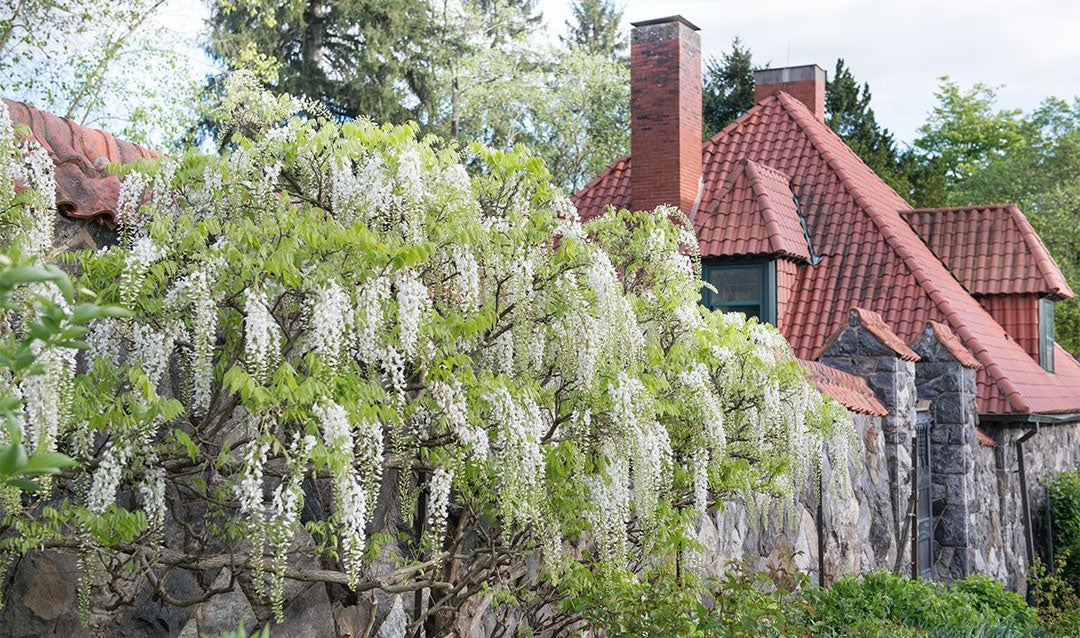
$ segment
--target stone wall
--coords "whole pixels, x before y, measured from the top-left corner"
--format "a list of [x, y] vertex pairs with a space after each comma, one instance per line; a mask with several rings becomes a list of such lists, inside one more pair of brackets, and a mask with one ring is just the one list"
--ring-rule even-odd
[[918, 398], [929, 402], [931, 422], [931, 459], [934, 556], [934, 575], [937, 579], [949, 581], [965, 577], [973, 571], [980, 555], [986, 554], [985, 534], [973, 535], [971, 528], [984, 518], [984, 497], [976, 487], [976, 386], [975, 369], [963, 365], [928, 325], [924, 332], [912, 347], [922, 357], [916, 365], [916, 382]]
[[[985, 512], [972, 519], [978, 525], [986, 525], [985, 538], [990, 549], [984, 564], [976, 564], [975, 569], [1001, 579], [1011, 590], [1026, 592], [1027, 564], [1026, 534], [1020, 486], [1017, 440], [1034, 427], [1034, 423], [1008, 423], [984, 421], [979, 426], [997, 447], [982, 447], [976, 455], [977, 494], [984, 504]], [[1057, 473], [1080, 468], [1080, 421], [1039, 425], [1038, 432], [1023, 444], [1035, 547], [1037, 551], [1045, 546], [1045, 515], [1046, 485]], [[993, 545], [1000, 538], [1000, 547]]]
[[[897, 544], [892, 534], [894, 528], [885, 440], [882, 430], [883, 418], [851, 414], [857, 441], [842, 468], [832, 468], [826, 459], [823, 473], [822, 530], [825, 535], [825, 578], [827, 582], [842, 574], [867, 572], [873, 569], [891, 569], [895, 567]], [[794, 506], [782, 503], [772, 503], [762, 508], [749, 508], [740, 500], [732, 500], [701, 523], [699, 535], [707, 550], [701, 558], [701, 567], [708, 576], [720, 576], [731, 560], [747, 559], [759, 566], [795, 553], [795, 564], [811, 576], [812, 582], [820, 582], [817, 501], [819, 492], [816, 481], [804, 489]]]

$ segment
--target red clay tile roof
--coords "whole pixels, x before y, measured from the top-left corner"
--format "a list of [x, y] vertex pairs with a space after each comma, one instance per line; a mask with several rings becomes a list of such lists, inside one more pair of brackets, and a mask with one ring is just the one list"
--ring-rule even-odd
[[[797, 181], [799, 195], [819, 264], [800, 266], [786, 314], [779, 322], [798, 357], [809, 358], [844, 324], [852, 307], [874, 310], [905, 343], [915, 339], [929, 320], [945, 323], [984, 367], [978, 374], [978, 409], [981, 414], [1056, 413], [1080, 411], [1080, 365], [1059, 348], [1055, 375], [1045, 372], [959, 283], [900, 214], [912, 208], [856, 156], [835, 133], [790, 95], [780, 93], [766, 98], [703, 145], [704, 204], [711, 205], [740, 161], [748, 158], [791, 176]], [[584, 219], [603, 213], [606, 204], [622, 207], [629, 205], [630, 158], [622, 158], [598, 176], [574, 201]]]
[[13, 123], [27, 126], [38, 143], [48, 151], [54, 162], [57, 188], [57, 209], [65, 217], [80, 219], [100, 218], [115, 223], [117, 200], [120, 188], [120, 180], [117, 176], [105, 174], [103, 170], [107, 164], [127, 164], [142, 158], [158, 157], [155, 152], [119, 139], [108, 133], [76, 124], [70, 120], [47, 113], [25, 103], [4, 99], [8, 109]]
[[574, 195], [573, 201], [577, 208], [582, 221], [586, 221], [605, 212], [608, 206], [618, 209], [629, 208], [631, 191], [630, 180], [630, 156], [626, 155], [616, 160], [593, 179], [580, 191]]
[[702, 257], [749, 255], [779, 255], [809, 261], [810, 255], [791, 187], [791, 179], [778, 171], [747, 159], [739, 163], [728, 177], [725, 186], [708, 207], [698, 212], [694, 224], [700, 244]]
[[1026, 218], [1016, 206], [1011, 204], [937, 209], [922, 209], [902, 212], [903, 216], [935, 254], [973, 295], [1036, 293], [1068, 298], [1073, 297], [1073, 293], [1049, 252]]
[[934, 321], [927, 322], [937, 339], [957, 360], [962, 366], [978, 370], [984, 368], [979, 362], [961, 342], [955, 334], [948, 326], [942, 323]]
[[807, 376], [821, 392], [831, 397], [850, 411], [868, 415], [885, 416], [889, 413], [877, 399], [865, 379], [842, 371], [819, 362], [803, 360], [799, 359], [799, 363], [807, 370]]

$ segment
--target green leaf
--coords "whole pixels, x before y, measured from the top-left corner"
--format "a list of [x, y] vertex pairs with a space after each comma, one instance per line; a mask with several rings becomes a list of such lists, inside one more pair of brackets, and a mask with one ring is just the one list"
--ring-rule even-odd
[[25, 475], [52, 475], [59, 474], [62, 469], [73, 467], [77, 465], [76, 461], [70, 457], [64, 454], [55, 452], [44, 452], [35, 454], [29, 458], [24, 469], [20, 472]]
[[40, 489], [40, 485], [37, 483], [31, 480], [23, 478], [13, 478], [4, 481], [5, 484], [10, 486], [15, 487], [27, 492], [35, 492]]
[[177, 442], [181, 444], [185, 449], [188, 456], [193, 463], [197, 460], [198, 454], [198, 447], [187, 433], [178, 428], [173, 430], [173, 435]]
[[19, 444], [10, 444], [0, 447], [0, 477], [17, 475], [27, 465], [27, 455], [23, 445]]
[[0, 276], [0, 288], [12, 289], [17, 286], [33, 283], [55, 280], [55, 275], [44, 268], [33, 266], [15, 266], [3, 272]]

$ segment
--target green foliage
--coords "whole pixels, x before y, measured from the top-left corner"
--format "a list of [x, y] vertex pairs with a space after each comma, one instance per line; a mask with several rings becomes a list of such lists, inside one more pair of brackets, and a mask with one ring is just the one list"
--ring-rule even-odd
[[1062, 576], [1066, 566], [1066, 558], [1058, 555], [1054, 570], [1050, 571], [1042, 561], [1037, 560], [1030, 568], [1028, 582], [1032, 604], [1037, 612], [1041, 626], [1052, 636], [1073, 636], [1080, 635], [1080, 597], [1073, 585]]
[[774, 637], [807, 635], [803, 617], [809, 611], [804, 594], [809, 586], [809, 577], [797, 570], [790, 558], [769, 564], [764, 570], [754, 568], [747, 562], [732, 562], [718, 582], [711, 584], [713, 605], [704, 616], [702, 624], [708, 635], [743, 637], [770, 636]]
[[275, 90], [320, 103], [338, 118], [364, 117], [399, 123], [418, 118], [433, 106], [436, 100], [434, 70], [457, 50], [446, 48], [446, 39], [435, 23], [432, 4], [418, 0], [375, 0], [276, 2], [270, 0], [212, 1], [210, 53], [230, 69], [243, 68], [243, 56], [256, 52], [277, 61], [277, 73], [272, 83]]
[[827, 81], [825, 98], [826, 122], [860, 158], [895, 190], [905, 196], [910, 192], [911, 186], [895, 143], [892, 133], [878, 124], [873, 110], [870, 105], [871, 95], [869, 84], [864, 83], [860, 86], [843, 60], [838, 58], [834, 71]]
[[1066, 580], [1076, 592], [1080, 594], [1080, 470], [1058, 473], [1049, 483], [1049, 498], [1046, 506], [1049, 507], [1053, 530], [1053, 538], [1055, 553], [1060, 559], [1056, 572], [1057, 576]]
[[720, 58], [710, 58], [706, 63], [703, 75], [703, 135], [705, 139], [710, 138], [754, 105], [754, 73], [755, 67], [750, 50], [737, 37], [733, 40], [731, 51], [722, 53]]
[[[0, 308], [7, 318], [17, 313], [23, 317], [23, 324], [18, 332], [9, 328], [0, 335], [0, 379], [4, 380], [0, 394], [0, 413], [6, 429], [6, 436], [0, 435], [0, 484], [28, 491], [37, 491], [40, 487], [35, 477], [54, 475], [75, 465], [74, 459], [43, 446], [27, 451], [23, 443], [24, 434], [21, 425], [22, 406], [26, 402], [14, 389], [29, 377], [47, 373], [41, 361], [41, 352], [60, 348], [81, 349], [86, 347], [82, 339], [88, 323], [94, 319], [121, 316], [126, 313], [115, 307], [99, 307], [90, 302], [83, 302], [70, 311], [70, 304], [76, 300], [76, 293], [67, 275], [55, 266], [40, 264], [36, 259], [24, 257], [17, 248], [9, 249], [7, 254], [0, 255]], [[46, 284], [60, 295], [49, 294]]]
[[684, 636], [689, 637], [706, 635], [699, 622], [705, 613], [701, 600], [706, 590], [691, 577], [680, 579], [672, 572], [673, 566], [667, 566], [638, 575], [628, 570], [609, 567], [594, 573], [580, 570], [569, 577], [563, 587], [567, 595], [562, 604], [562, 610], [573, 617], [580, 618], [580, 624], [574, 626], [575, 631], [602, 630], [604, 635], [617, 638]]
[[623, 10], [614, 4], [613, 0], [575, 0], [571, 6], [573, 21], [566, 21], [568, 35], [561, 39], [571, 48], [578, 48], [611, 60], [625, 57], [626, 40], [620, 33]]
[[[1026, 143], [1020, 111], [995, 109], [996, 89], [979, 83], [966, 91], [944, 76], [937, 94], [938, 104], [933, 108], [925, 124], [921, 127], [914, 145], [924, 164], [942, 171], [945, 199], [935, 205], [962, 205], [994, 201], [983, 198], [987, 193], [975, 188], [972, 180], [986, 171], [993, 171], [1007, 158], [1020, 151]], [[915, 200], [921, 203], [929, 203], [928, 193], [915, 193]], [[1018, 194], [1012, 193], [1010, 199], [1015, 198]]]
[[973, 576], [949, 586], [927, 580], [915, 580], [875, 570], [861, 578], [846, 576], [838, 579], [827, 588], [807, 590], [807, 598], [812, 610], [808, 618], [815, 635], [968, 636], [1028, 636], [1034, 628], [1034, 615], [1019, 597], [983, 576]]
[[161, 146], [177, 141], [193, 120], [192, 98], [197, 81], [187, 59], [175, 47], [176, 34], [157, 25], [165, 0], [120, 0], [101, 3], [95, 0], [23, 0], [6, 3], [0, 21], [0, 85], [4, 86], [5, 97], [22, 99], [46, 110], [88, 125], [103, 128], [129, 140]]

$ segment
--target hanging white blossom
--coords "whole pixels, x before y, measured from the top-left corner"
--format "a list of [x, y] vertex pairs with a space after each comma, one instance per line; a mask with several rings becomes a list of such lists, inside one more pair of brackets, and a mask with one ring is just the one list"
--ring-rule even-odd
[[429, 487], [430, 493], [429, 515], [427, 524], [431, 534], [441, 546], [446, 531], [447, 517], [450, 501], [450, 495], [453, 476], [453, 471], [442, 467], [437, 467], [432, 474]]
[[358, 289], [357, 296], [356, 325], [356, 352], [361, 361], [370, 362], [378, 359], [378, 354], [381, 348], [380, 333], [384, 326], [384, 316], [383, 301], [390, 297], [390, 280], [386, 277], [377, 277]]
[[331, 282], [317, 292], [311, 316], [311, 338], [313, 348], [321, 355], [324, 362], [332, 369], [336, 370], [342, 365], [351, 345], [354, 315], [349, 297], [336, 282]]
[[130, 453], [128, 447], [115, 440], [106, 449], [96, 470], [93, 474], [91, 485], [87, 498], [87, 507], [93, 514], [102, 515], [115, 501], [123, 470], [127, 463]]
[[470, 311], [475, 310], [479, 303], [481, 291], [480, 282], [479, 266], [473, 254], [467, 246], [456, 247], [452, 252], [453, 267], [456, 273], [454, 280], [454, 288], [455, 300], [463, 310]]
[[245, 356], [251, 375], [262, 382], [270, 370], [275, 367], [280, 356], [280, 350], [283, 337], [281, 330], [268, 308], [265, 293], [260, 290], [248, 290], [244, 322], [245, 336]]
[[417, 350], [418, 338], [422, 321], [431, 304], [427, 289], [413, 271], [409, 270], [402, 273], [396, 281], [397, 291], [399, 331], [399, 338], [402, 349], [406, 357], [415, 357]]
[[164, 526], [167, 508], [165, 490], [165, 476], [164, 469], [157, 462], [156, 458], [151, 460], [154, 466], [148, 469], [139, 490], [143, 498], [147, 518], [150, 529], [160, 533]]
[[448, 423], [459, 441], [470, 449], [473, 457], [481, 461], [486, 460], [489, 454], [489, 439], [487, 433], [482, 427], [469, 425], [467, 418], [467, 405], [465, 396], [459, 380], [452, 377], [448, 384], [437, 380], [431, 384], [432, 397], [445, 416]]
[[71, 399], [71, 389], [76, 367], [76, 350], [67, 348], [42, 348], [38, 341], [32, 346], [37, 354], [37, 362], [42, 368], [42, 373], [25, 377], [20, 384], [19, 391], [24, 400], [23, 413], [25, 417], [23, 439], [26, 450], [48, 452], [55, 450], [58, 438], [65, 428]]
[[125, 264], [120, 283], [121, 299], [126, 305], [132, 305], [140, 292], [140, 288], [149, 268], [164, 256], [165, 252], [154, 240], [147, 236], [143, 236], [136, 239], [131, 249], [125, 258]]

